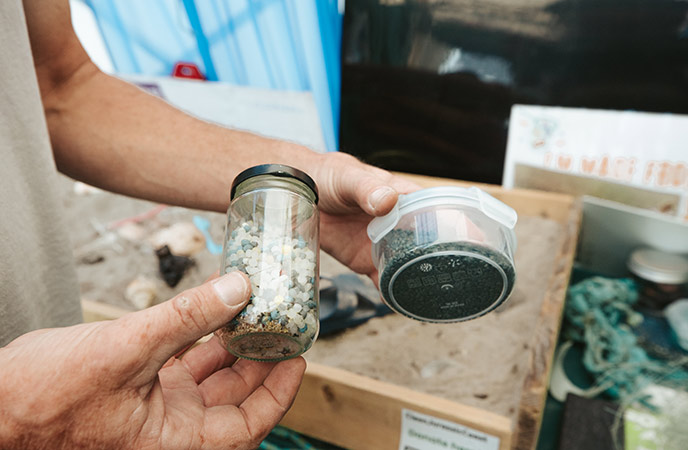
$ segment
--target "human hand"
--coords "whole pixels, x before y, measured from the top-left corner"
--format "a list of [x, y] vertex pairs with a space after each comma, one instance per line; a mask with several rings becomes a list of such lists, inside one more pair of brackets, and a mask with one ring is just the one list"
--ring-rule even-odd
[[378, 274], [371, 257], [371, 243], [367, 235], [367, 226], [374, 216], [382, 216], [391, 211], [397, 201], [399, 193], [408, 193], [420, 189], [418, 185], [382, 169], [365, 164], [348, 154], [336, 152], [322, 155], [313, 168], [307, 170], [313, 177], [319, 187], [321, 219], [321, 243], [324, 250], [356, 272], [367, 275], [378, 285]]
[[23, 335], [0, 350], [0, 449], [134, 449], [221, 449], [255, 448], [282, 417], [293, 402], [305, 369], [303, 357], [276, 363], [262, 363], [237, 359], [229, 354], [215, 338], [190, 350], [180, 359], [173, 357], [198, 340], [229, 321], [247, 304], [250, 288], [245, 275], [235, 272], [184, 292], [169, 301], [143, 311], [129, 314], [115, 321], [84, 324], [66, 328], [40, 330]]

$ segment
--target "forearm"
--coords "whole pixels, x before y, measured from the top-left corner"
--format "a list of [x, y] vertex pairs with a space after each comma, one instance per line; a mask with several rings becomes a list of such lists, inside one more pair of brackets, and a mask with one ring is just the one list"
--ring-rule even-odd
[[225, 210], [229, 201], [229, 187], [236, 174], [245, 168], [259, 163], [280, 162], [296, 166], [308, 172], [317, 168], [320, 155], [300, 146], [210, 124], [187, 115], [164, 102], [123, 81], [102, 73], [90, 63], [85, 63], [65, 82], [44, 95], [44, 104], [56, 161], [60, 171], [72, 177], [105, 189], [132, 196], [170, 204], [219, 211]]

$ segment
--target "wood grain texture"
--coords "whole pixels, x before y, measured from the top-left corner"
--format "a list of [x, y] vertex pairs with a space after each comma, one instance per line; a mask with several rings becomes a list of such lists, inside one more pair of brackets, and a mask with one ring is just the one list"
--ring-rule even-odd
[[282, 425], [333, 444], [352, 449], [397, 449], [399, 445], [402, 413], [404, 408], [461, 424], [500, 438], [500, 450], [509, 449], [511, 445], [512, 421], [503, 416], [391, 384], [379, 381], [343, 370], [314, 363], [309, 363], [303, 383], [293, 406], [283, 420]]
[[572, 204], [566, 224], [566, 230], [563, 242], [557, 256], [556, 263], [537, 321], [529, 349], [529, 369], [522, 388], [516, 429], [513, 443], [515, 449], [522, 450], [533, 449], [536, 445], [543, 414], [552, 362], [562, 318], [567, 289], [574, 258], [582, 212], [582, 204], [577, 201]]

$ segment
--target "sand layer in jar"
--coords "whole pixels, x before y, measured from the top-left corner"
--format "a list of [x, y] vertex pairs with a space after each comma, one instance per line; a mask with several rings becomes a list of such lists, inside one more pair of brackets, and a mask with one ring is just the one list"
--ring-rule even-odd
[[240, 323], [232, 328], [226, 327], [221, 329], [216, 333], [220, 339], [232, 353], [243, 358], [264, 361], [277, 361], [297, 356], [305, 351], [304, 344], [295, 338], [287, 328], [275, 322], [270, 322], [265, 325], [257, 326], [244, 323]]

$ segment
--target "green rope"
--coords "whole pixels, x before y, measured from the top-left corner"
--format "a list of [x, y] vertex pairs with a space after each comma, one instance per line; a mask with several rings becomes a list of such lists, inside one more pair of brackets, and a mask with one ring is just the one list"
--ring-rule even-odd
[[296, 432], [281, 426], [276, 426], [258, 448], [261, 450], [282, 450], [286, 449], [293, 450], [315, 450], [315, 447], [308, 442]]
[[614, 398], [621, 399], [634, 395], [644, 387], [660, 378], [664, 379], [669, 378], [687, 379], [688, 374], [667, 363], [651, 359], [639, 345], [631, 327], [639, 324], [643, 320], [642, 315], [631, 308], [638, 298], [636, 285], [632, 279], [612, 279], [600, 277], [592, 277], [575, 284], [569, 288], [565, 314], [566, 321], [563, 329], [563, 338], [584, 344], [583, 365], [594, 376], [596, 385], [607, 387], [606, 393]]

